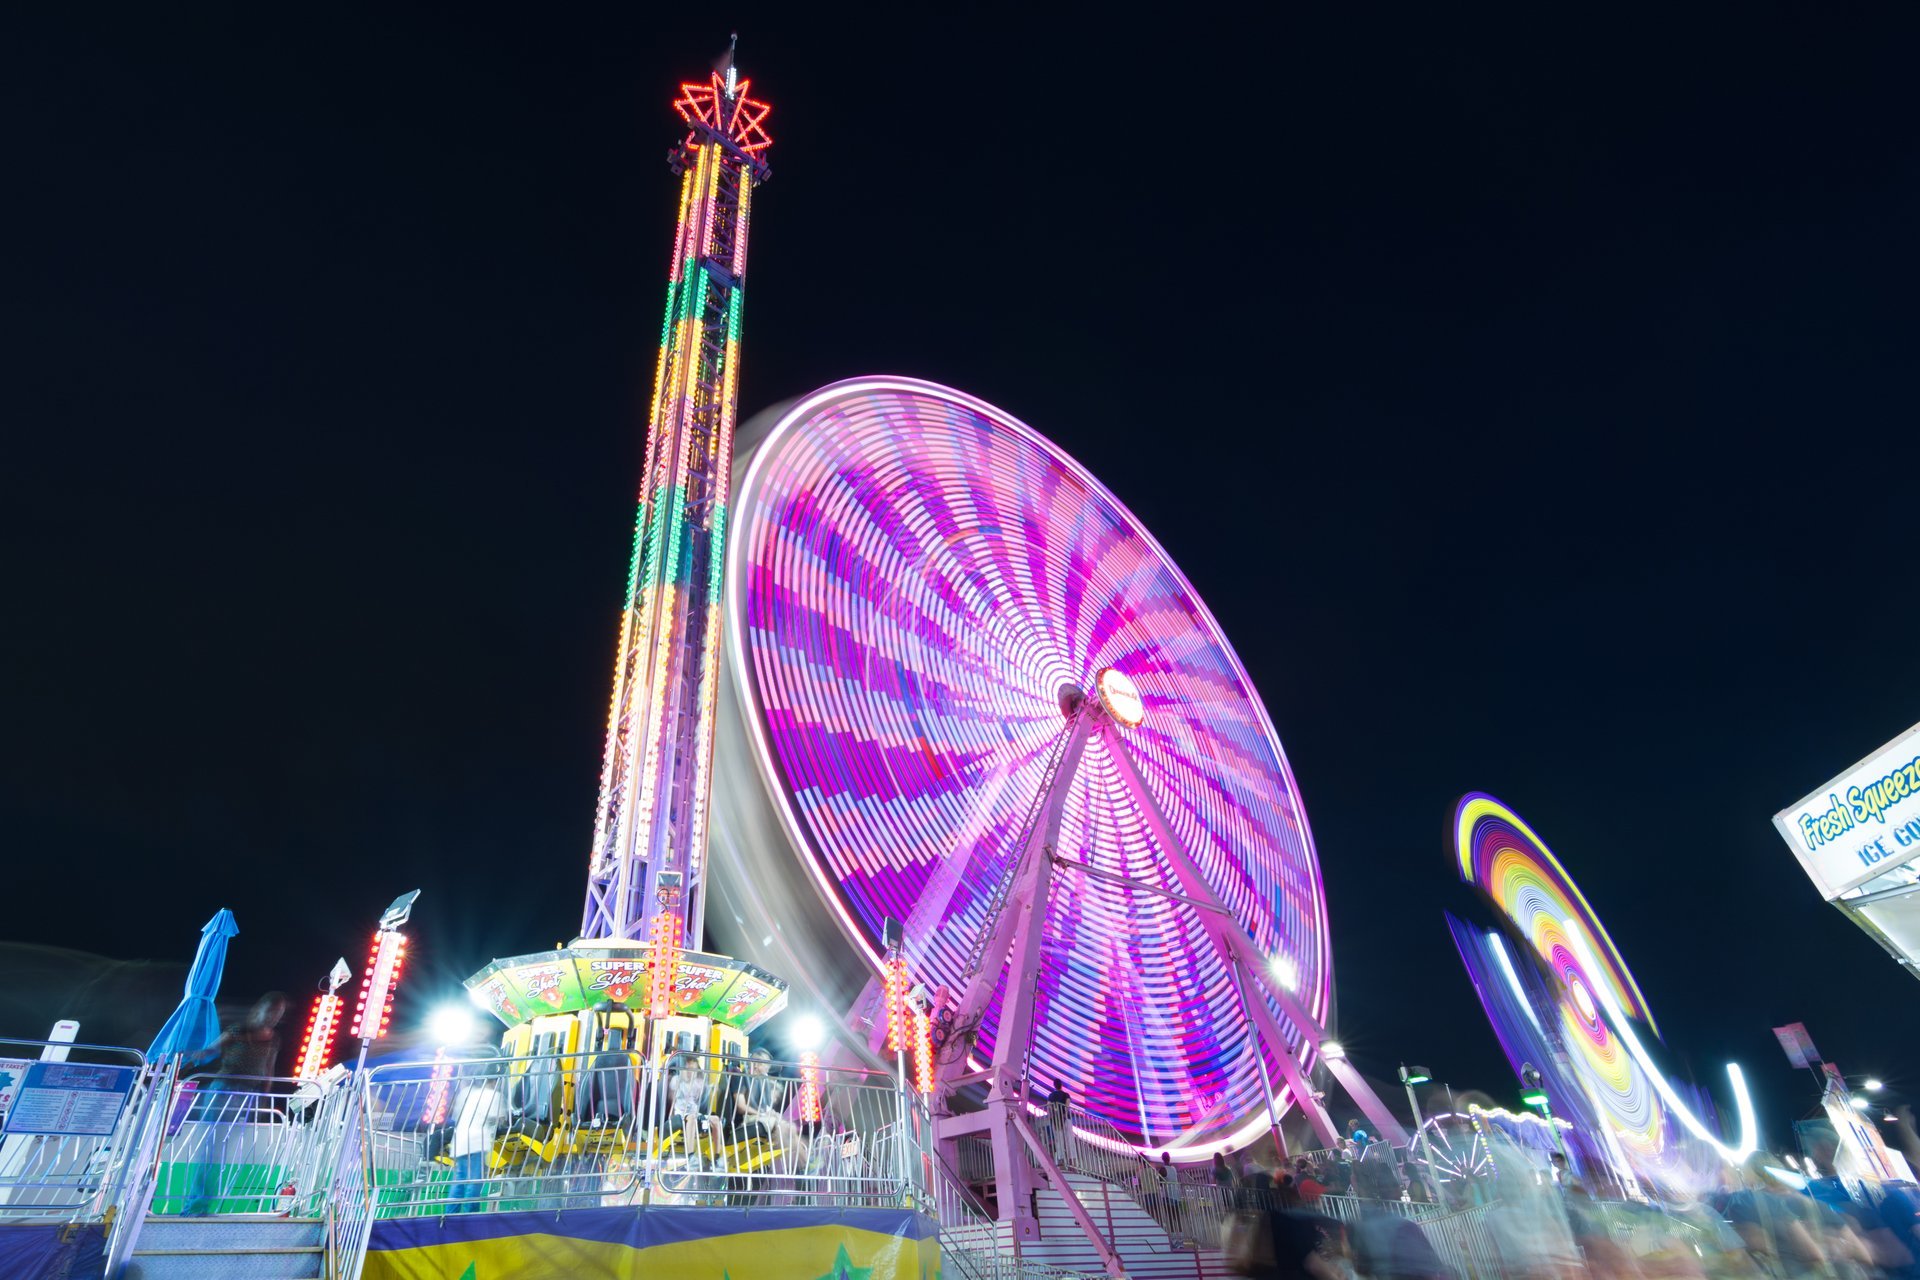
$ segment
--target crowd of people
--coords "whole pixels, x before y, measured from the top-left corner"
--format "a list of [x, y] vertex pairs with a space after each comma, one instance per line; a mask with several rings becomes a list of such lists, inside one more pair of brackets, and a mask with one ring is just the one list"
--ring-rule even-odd
[[[1663, 1280], [1668, 1277], [1741, 1280], [1920, 1280], [1920, 1189], [1909, 1183], [1860, 1181], [1838, 1177], [1836, 1143], [1814, 1140], [1802, 1158], [1762, 1152], [1723, 1172], [1718, 1184], [1688, 1197], [1632, 1200], [1595, 1194], [1557, 1151], [1546, 1159], [1493, 1135], [1488, 1174], [1427, 1188], [1415, 1162], [1397, 1162], [1389, 1149], [1363, 1143], [1296, 1160], [1278, 1173], [1216, 1157], [1209, 1181], [1230, 1191], [1238, 1213], [1230, 1219], [1225, 1246], [1239, 1273], [1274, 1280], [1458, 1280], [1463, 1271], [1538, 1280]], [[1445, 1201], [1431, 1211], [1408, 1210], [1406, 1201]], [[1333, 1212], [1327, 1196], [1349, 1197]], [[1463, 1209], [1445, 1222], [1434, 1216]]]

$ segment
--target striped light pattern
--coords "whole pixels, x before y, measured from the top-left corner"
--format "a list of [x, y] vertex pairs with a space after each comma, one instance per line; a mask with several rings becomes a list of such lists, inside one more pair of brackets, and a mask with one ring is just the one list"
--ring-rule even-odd
[[[1331, 982], [1321, 874], [1298, 791], [1267, 714], [1218, 626], [1166, 553], [1104, 487], [1062, 451], [1000, 410], [951, 389], [903, 378], [874, 378], [834, 384], [796, 404], [759, 449], [736, 499], [738, 527], [729, 552], [729, 640], [760, 762], [817, 887], [877, 975], [883, 921], [902, 919], [918, 978], [962, 991], [971, 948], [987, 922], [993, 888], [1008, 868], [1062, 726], [1062, 686], [1086, 689], [1110, 666], [1139, 686], [1144, 722], [1122, 732], [1177, 836], [1260, 948], [1294, 965], [1301, 999], [1324, 1020]], [[1148, 890], [1174, 888], [1172, 875], [1098, 739], [1089, 747], [1067, 802], [1058, 855], [1139, 883], [1140, 889], [1059, 869], [1049, 903], [1029, 1078], [1065, 1080], [1088, 1108], [1132, 1139], [1162, 1144], [1185, 1135], [1201, 1152], [1266, 1128], [1266, 1108], [1234, 982], [1186, 905]], [[992, 1053], [1002, 990], [987, 1009], [973, 1053], [982, 1062]]]
[[1483, 991], [1483, 999], [1511, 1058], [1526, 1055], [1547, 1075], [1550, 1100], [1555, 1108], [1593, 1115], [1628, 1166], [1642, 1176], [1664, 1181], [1695, 1157], [1661, 1102], [1655, 1082], [1606, 1019], [1596, 992], [1602, 983], [1622, 1013], [1653, 1027], [1646, 1001], [1600, 920], [1558, 859], [1516, 813], [1492, 796], [1476, 793], [1463, 797], [1456, 810], [1455, 846], [1462, 878], [1481, 889], [1527, 943], [1553, 986], [1550, 998], [1530, 994], [1514, 967], [1529, 964], [1529, 957], [1486, 952], [1498, 965], [1468, 963]]

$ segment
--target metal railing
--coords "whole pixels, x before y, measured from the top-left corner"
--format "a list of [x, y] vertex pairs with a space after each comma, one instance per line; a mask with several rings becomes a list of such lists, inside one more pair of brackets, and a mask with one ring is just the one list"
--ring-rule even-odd
[[1495, 1280], [1505, 1274], [1497, 1244], [1487, 1224], [1487, 1216], [1492, 1206], [1483, 1205], [1455, 1212], [1443, 1212], [1420, 1223], [1421, 1230], [1438, 1255], [1458, 1275], [1471, 1280]]
[[[104, 1217], [124, 1172], [144, 1108], [148, 1076], [145, 1055], [132, 1048], [0, 1038], [0, 1067], [15, 1098], [28, 1068], [40, 1061], [67, 1065], [82, 1073], [89, 1066], [111, 1068], [116, 1082], [125, 1081], [130, 1071], [132, 1090], [116, 1114], [99, 1120], [111, 1126], [107, 1133], [59, 1133], [9, 1132], [0, 1137], [0, 1221], [94, 1221]], [[72, 1128], [98, 1128], [83, 1119]], [[121, 1095], [116, 1089], [107, 1094], [117, 1104]]]
[[322, 1216], [352, 1100], [352, 1089], [327, 1089], [291, 1078], [196, 1074], [173, 1082], [167, 1097], [164, 1128], [155, 1158], [151, 1214], [185, 1216], [240, 1215]]
[[881, 1206], [913, 1205], [924, 1182], [924, 1112], [884, 1073], [808, 1066], [806, 1075], [766, 1061], [683, 1051], [656, 1065], [619, 1052], [591, 1055], [551, 1055], [448, 1064], [394, 1064], [368, 1072], [362, 1134], [364, 1167], [376, 1218], [644, 1203]]
[[[115, 1209], [112, 1257], [126, 1259], [147, 1216], [302, 1216], [323, 1220], [328, 1275], [347, 1280], [361, 1271], [376, 1219], [394, 1217], [647, 1203], [909, 1207], [937, 1215], [954, 1232], [955, 1272], [1002, 1280], [1027, 1275], [998, 1244], [999, 1226], [937, 1159], [927, 1107], [890, 1074], [683, 1052], [655, 1065], [622, 1052], [386, 1064], [324, 1082], [212, 1075], [178, 1078], [171, 1063], [152, 1069], [135, 1050], [67, 1045], [75, 1067], [91, 1060], [129, 1068], [137, 1088], [106, 1136], [17, 1135], [0, 1140], [0, 1220], [99, 1220]], [[12, 1047], [38, 1053], [42, 1042], [0, 1041], [0, 1059]]]
[[331, 1173], [326, 1206], [325, 1246], [327, 1262], [326, 1275], [333, 1280], [358, 1280], [371, 1239], [375, 1208], [375, 1191], [368, 1154], [365, 1081], [356, 1079], [346, 1093], [342, 1123], [343, 1131]]

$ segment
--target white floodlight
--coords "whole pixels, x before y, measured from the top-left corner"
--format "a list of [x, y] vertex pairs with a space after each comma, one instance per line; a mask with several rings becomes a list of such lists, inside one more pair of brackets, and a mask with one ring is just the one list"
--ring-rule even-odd
[[1322, 1058], [1328, 1061], [1345, 1060], [1347, 1056], [1346, 1051], [1341, 1043], [1335, 1040], [1327, 1040], [1320, 1043], [1319, 1050]]
[[1884, 1088], [1884, 1084], [1880, 1079], [1873, 1077], [1869, 1077], [1864, 1081], [1863, 1086], [1868, 1092], [1881, 1092]]
[[1270, 959], [1269, 966], [1273, 977], [1290, 992], [1297, 990], [1299, 979], [1298, 967], [1292, 959], [1282, 954], [1275, 953]]
[[479, 1021], [469, 1008], [456, 1004], [446, 1004], [435, 1008], [428, 1017], [427, 1028], [430, 1037], [439, 1044], [452, 1046], [469, 1044], [478, 1039], [481, 1028]]
[[819, 1018], [812, 1015], [801, 1015], [792, 1023], [791, 1036], [795, 1047], [803, 1051], [817, 1050], [825, 1040], [825, 1027]]

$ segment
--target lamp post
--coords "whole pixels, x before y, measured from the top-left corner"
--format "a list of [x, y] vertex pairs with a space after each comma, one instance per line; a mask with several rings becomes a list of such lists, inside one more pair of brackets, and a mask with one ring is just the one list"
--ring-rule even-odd
[[394, 996], [405, 951], [406, 937], [400, 930], [410, 917], [411, 907], [421, 892], [416, 889], [400, 896], [383, 913], [378, 924], [362, 984], [351, 1032], [361, 1041], [356, 1074], [363, 1072], [371, 1043], [386, 1035], [391, 1017]]
[[1559, 1125], [1555, 1123], [1543, 1075], [1531, 1062], [1522, 1063], [1521, 1074], [1522, 1089], [1520, 1098], [1524, 1105], [1537, 1109], [1546, 1123], [1557, 1148], [1568, 1166], [1568, 1177], [1572, 1177], [1571, 1157], [1565, 1146]]
[[1430, 1137], [1425, 1129], [1424, 1121], [1413, 1086], [1430, 1082], [1432, 1078], [1430, 1070], [1423, 1066], [1409, 1066], [1403, 1063], [1399, 1066], [1398, 1077], [1406, 1091], [1415, 1126], [1415, 1132], [1419, 1139], [1427, 1168], [1426, 1175], [1432, 1185], [1432, 1192], [1438, 1193], [1438, 1177], [1432, 1154]]

